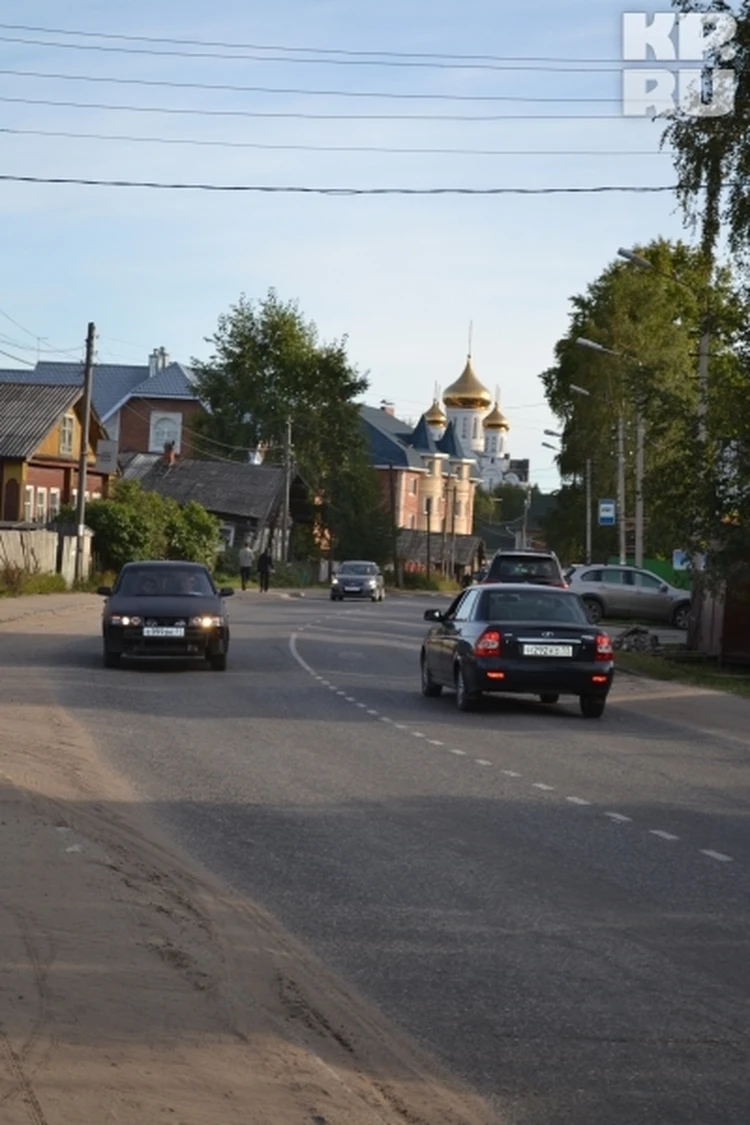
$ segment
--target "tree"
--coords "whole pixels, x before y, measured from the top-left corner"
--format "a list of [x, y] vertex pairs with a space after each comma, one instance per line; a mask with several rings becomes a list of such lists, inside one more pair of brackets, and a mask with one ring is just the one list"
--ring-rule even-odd
[[[282, 459], [287, 425], [291, 421], [295, 466], [326, 519], [340, 519], [334, 513], [343, 511], [342, 482], [347, 481], [347, 489], [365, 498], [372, 492], [357, 399], [368, 387], [368, 381], [348, 360], [346, 338], [326, 344], [320, 341], [315, 323], [305, 320], [296, 303], [281, 301], [272, 288], [265, 299], [255, 304], [243, 296], [218, 322], [217, 332], [207, 341], [214, 349], [208, 362], [193, 360], [197, 391], [208, 412], [194, 423], [204, 450], [215, 449], [217, 453], [238, 460], [246, 460], [249, 450], [264, 446], [269, 461], [279, 463]], [[353, 521], [348, 517], [346, 536], [350, 537]]]
[[[658, 240], [638, 252], [655, 264], [659, 273], [641, 270], [620, 261], [608, 266], [583, 294], [573, 298], [570, 329], [555, 347], [556, 364], [541, 376], [551, 408], [563, 421], [562, 451], [558, 461], [564, 482], [556, 516], [548, 518], [550, 526], [573, 517], [583, 531], [585, 516], [582, 484], [587, 458], [592, 460], [595, 496], [615, 497], [617, 480], [616, 429], [621, 414], [626, 428], [627, 484], [626, 513], [634, 514], [635, 416], [640, 405], [646, 428], [644, 495], [648, 525], [647, 547], [652, 554], [671, 555], [672, 549], [698, 550], [716, 542], [721, 529], [716, 468], [721, 441], [736, 440], [747, 430], [748, 410], [743, 360], [740, 351], [748, 311], [728, 269], [715, 270], [709, 292], [714, 318], [707, 424], [709, 439], [706, 465], [701, 461], [697, 417], [696, 345], [702, 312], [693, 293], [659, 275], [674, 275], [699, 288], [704, 270], [704, 254], [685, 245]], [[574, 342], [578, 336], [587, 338], [631, 358], [619, 359], [583, 349]], [[575, 393], [573, 385], [589, 391], [588, 398]]]
[[674, 150], [674, 162], [678, 180], [677, 194], [687, 222], [692, 229], [700, 227], [700, 242], [707, 265], [713, 260], [723, 225], [727, 228], [731, 250], [746, 266], [750, 258], [750, 182], [747, 175], [750, 156], [750, 0], [742, 0], [738, 8], [723, 0], [714, 0], [704, 3], [697, 0], [673, 0], [674, 7], [683, 12], [722, 11], [732, 14], [738, 24], [733, 44], [737, 52], [733, 60], [722, 60], [716, 52], [707, 61], [706, 72], [729, 69], [735, 71], [736, 95], [732, 112], [718, 116], [697, 116], [689, 107], [675, 112], [664, 133], [662, 143], [669, 142]]
[[[522, 519], [527, 498], [527, 491], [525, 487], [511, 483], [501, 482], [493, 487], [489, 492], [483, 489], [477, 489], [474, 500], [474, 520], [475, 534], [481, 534], [481, 527], [488, 525], [503, 525], [516, 522]], [[529, 499], [531, 500], [540, 493], [537, 485], [531, 487]]]

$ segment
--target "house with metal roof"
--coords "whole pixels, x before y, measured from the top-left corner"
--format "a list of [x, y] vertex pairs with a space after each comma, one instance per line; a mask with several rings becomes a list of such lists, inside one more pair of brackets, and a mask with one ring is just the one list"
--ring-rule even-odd
[[[153, 351], [145, 365], [98, 364], [94, 365], [92, 400], [95, 409], [111, 440], [117, 441], [120, 453], [161, 453], [167, 444], [172, 444], [177, 453], [189, 456], [195, 453], [195, 445], [190, 432], [190, 423], [203, 409], [195, 390], [190, 369], [172, 360], [162, 347]], [[63, 362], [39, 361], [33, 370], [0, 370], [0, 383], [70, 386], [83, 387], [84, 362]]]
[[[0, 522], [45, 525], [62, 507], [77, 502], [78, 468], [84, 426], [83, 389], [81, 385], [0, 382]], [[89, 427], [87, 494], [91, 499], [107, 496], [112, 474], [96, 470], [97, 443], [106, 435], [102, 423], [92, 405]]]

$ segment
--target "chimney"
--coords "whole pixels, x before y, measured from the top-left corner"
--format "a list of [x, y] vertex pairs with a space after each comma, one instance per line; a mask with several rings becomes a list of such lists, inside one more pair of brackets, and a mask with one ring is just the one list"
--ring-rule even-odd
[[172, 466], [176, 463], [175, 442], [169, 442], [164, 445], [163, 463], [168, 466]]
[[159, 367], [159, 353], [157, 349], [154, 350], [149, 357], [149, 378], [153, 378], [157, 374]]
[[381, 400], [380, 407], [382, 411], [391, 416], [395, 416], [395, 411], [394, 404], [385, 400]]
[[159, 358], [159, 369], [164, 372], [170, 361], [170, 357], [163, 346], [158, 350]]

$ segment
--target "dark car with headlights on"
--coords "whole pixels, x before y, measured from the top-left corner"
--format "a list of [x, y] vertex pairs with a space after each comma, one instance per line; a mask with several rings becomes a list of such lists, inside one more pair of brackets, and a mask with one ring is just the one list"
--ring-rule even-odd
[[422, 693], [429, 697], [439, 696], [445, 687], [455, 689], [459, 710], [473, 710], [483, 693], [507, 693], [537, 696], [544, 704], [556, 704], [562, 695], [578, 696], [583, 717], [598, 718], [603, 714], [614, 673], [613, 651], [609, 636], [591, 623], [578, 596], [569, 590], [525, 584], [474, 585], [457, 597], [447, 611], [429, 610], [423, 615], [432, 625], [422, 643], [421, 658]]
[[226, 667], [230, 636], [229, 626], [223, 599], [235, 593], [231, 588], [217, 589], [207, 568], [198, 563], [170, 562], [132, 562], [123, 567], [113, 588], [101, 587], [97, 593], [106, 598], [102, 616], [103, 660], [105, 667], [116, 667], [123, 657], [199, 658], [208, 661], [212, 669], [222, 672]]
[[368, 561], [347, 561], [341, 563], [332, 580], [330, 595], [331, 600], [337, 600], [342, 601], [346, 598], [368, 598], [373, 601], [383, 601], [385, 597], [385, 585], [383, 576], [376, 563]]

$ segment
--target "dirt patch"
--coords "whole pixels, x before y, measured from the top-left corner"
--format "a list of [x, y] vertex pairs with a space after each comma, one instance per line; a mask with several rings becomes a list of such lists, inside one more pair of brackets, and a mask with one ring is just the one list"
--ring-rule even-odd
[[[42, 673], [28, 667], [7, 670], [0, 688], [0, 1116], [3, 1125], [147, 1125], [162, 1121], [185, 1125], [490, 1125], [497, 1120], [483, 1103], [458, 1086], [321, 965], [259, 908], [231, 891], [166, 841], [139, 815], [137, 797], [121, 778], [104, 769], [83, 728], [53, 702]], [[27, 616], [23, 632], [65, 633], [64, 617]]]

